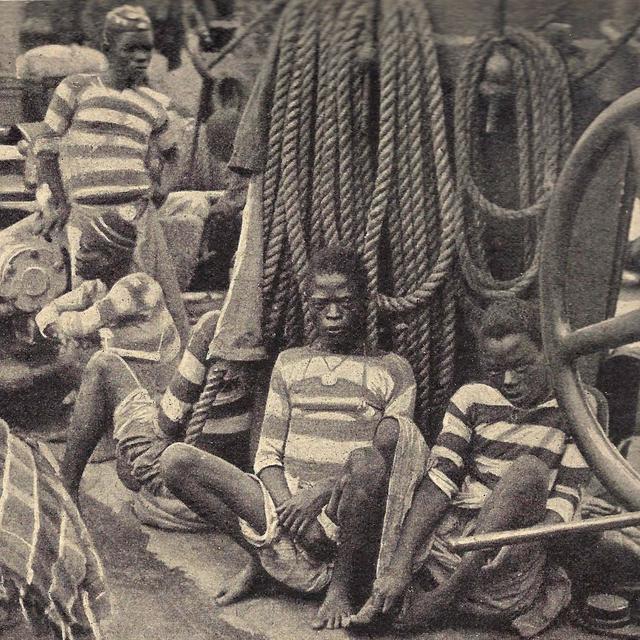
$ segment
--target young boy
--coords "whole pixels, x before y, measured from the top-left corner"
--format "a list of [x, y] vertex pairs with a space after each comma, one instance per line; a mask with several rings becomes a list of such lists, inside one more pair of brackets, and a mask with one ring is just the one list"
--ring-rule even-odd
[[180, 353], [180, 340], [174, 322], [165, 305], [163, 293], [158, 283], [145, 273], [131, 272], [136, 239], [136, 228], [113, 210], [84, 222], [77, 254], [77, 271], [84, 281], [79, 287], [55, 300], [37, 315], [36, 322], [45, 336], [63, 339], [82, 339], [99, 333], [103, 348], [93, 355], [84, 371], [68, 434], [66, 450], [61, 470], [64, 484], [75, 500], [84, 468], [99, 439], [108, 429], [112, 420], [121, 470], [155, 492], [163, 487], [157, 471], [157, 459], [169, 441], [157, 425], [156, 394], [165, 388], [177, 365]]
[[168, 125], [168, 98], [146, 86], [146, 74], [153, 48], [151, 22], [142, 8], [125, 5], [116, 8], [107, 14], [104, 27], [103, 48], [109, 63], [108, 70], [97, 74], [74, 74], [62, 81], [55, 92], [44, 120], [50, 136], [41, 137], [35, 144], [39, 148], [39, 181], [48, 183], [53, 195], [53, 205], [41, 227], [43, 233], [55, 226], [65, 226], [74, 279], [76, 274], [76, 254], [83, 222], [97, 217], [107, 210], [114, 210], [126, 220], [135, 224], [139, 231], [136, 259], [142, 269], [158, 281], [164, 291], [168, 306], [185, 345], [188, 337], [188, 324], [172, 260], [151, 199], [160, 166], [171, 155], [172, 145], [164, 135]]
[[[532, 636], [543, 630], [570, 600], [570, 584], [564, 571], [548, 563], [543, 541], [504, 547], [496, 556], [489, 550], [472, 551], [461, 557], [447, 548], [446, 538], [519, 528], [538, 524], [570, 521], [578, 504], [582, 487], [589, 478], [589, 469], [571, 438], [571, 428], [553, 396], [548, 367], [543, 354], [538, 309], [530, 303], [514, 299], [493, 304], [487, 311], [482, 323], [479, 349], [486, 373], [486, 382], [463, 385], [452, 397], [437, 441], [431, 452], [427, 474], [419, 487], [403, 527], [393, 564], [376, 580], [370, 599], [350, 623], [367, 624], [379, 616], [396, 614], [399, 627], [429, 625], [435, 618], [455, 616], [457, 611], [509, 621], [524, 636]], [[433, 588], [424, 591], [430, 580]]]
[[274, 366], [255, 466], [256, 475], [248, 475], [222, 459], [181, 443], [172, 445], [161, 455], [161, 473], [173, 493], [209, 522], [240, 520], [233, 536], [253, 557], [245, 569], [219, 593], [218, 604], [227, 604], [249, 593], [262, 570], [291, 588], [306, 593], [326, 592], [325, 599], [313, 623], [314, 628], [341, 628], [353, 612], [352, 598], [358, 581], [362, 587], [368, 567], [361, 564], [363, 556], [372, 560], [390, 555], [397, 519], [404, 516], [405, 496], [410, 494], [424, 465], [426, 445], [412, 420], [416, 386], [409, 363], [395, 354], [373, 353], [366, 349], [363, 330], [366, 305], [366, 276], [353, 251], [329, 248], [316, 255], [307, 293], [319, 338], [310, 345], [282, 352]]

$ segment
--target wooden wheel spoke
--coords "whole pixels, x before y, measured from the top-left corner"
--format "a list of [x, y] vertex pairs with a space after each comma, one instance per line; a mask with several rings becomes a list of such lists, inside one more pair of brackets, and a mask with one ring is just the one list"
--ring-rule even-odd
[[617, 317], [611, 318], [576, 330], [568, 334], [561, 339], [561, 347], [566, 358], [572, 360], [578, 357], [591, 354], [625, 345], [640, 340], [640, 308]]

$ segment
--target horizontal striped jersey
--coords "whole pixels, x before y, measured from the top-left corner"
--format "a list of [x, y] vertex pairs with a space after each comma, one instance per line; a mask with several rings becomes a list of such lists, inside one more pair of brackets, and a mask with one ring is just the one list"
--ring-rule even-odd
[[383, 417], [413, 417], [416, 388], [413, 372], [407, 361], [395, 354], [384, 354], [375, 356], [341, 355], [315, 350], [312, 346], [287, 350], [281, 353], [273, 368], [260, 439], [254, 466], [256, 475], [269, 466], [283, 467], [288, 484], [293, 492], [322, 479], [338, 475], [351, 452], [358, 448], [371, 446], [377, 425]]
[[82, 204], [105, 204], [131, 201], [151, 194], [152, 184], [147, 165], [151, 136], [165, 130], [168, 120], [167, 109], [170, 102], [167, 97], [145, 86], [140, 86], [119, 90], [105, 86], [98, 74], [77, 74], [68, 77], [61, 82], [55, 91], [44, 120], [52, 132], [62, 138], [59, 144], [59, 166], [66, 194], [70, 201]]
[[72, 291], [58, 298], [42, 309], [36, 317], [36, 322], [43, 333], [50, 324], [55, 324], [60, 333], [70, 338], [86, 337], [96, 333], [100, 335], [103, 349], [125, 357], [148, 361], [169, 363], [176, 359], [180, 351], [180, 339], [173, 320], [166, 306], [163, 293], [158, 283], [145, 273], [137, 272], [126, 276], [117, 281], [109, 291], [100, 280], [85, 281]]
[[489, 385], [476, 383], [464, 385], [452, 397], [443, 420], [443, 428], [432, 450], [428, 465], [430, 479], [461, 508], [479, 508], [515, 459], [528, 454], [539, 458], [551, 471], [547, 509], [556, 512], [565, 521], [570, 521], [580, 500], [581, 490], [590, 477], [590, 469], [572, 440], [566, 417], [554, 398], [530, 409], [519, 408], [510, 403], [497, 389]]

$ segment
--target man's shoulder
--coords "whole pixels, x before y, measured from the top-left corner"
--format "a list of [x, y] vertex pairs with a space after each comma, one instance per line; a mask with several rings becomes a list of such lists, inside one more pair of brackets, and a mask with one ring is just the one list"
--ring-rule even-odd
[[61, 83], [77, 91], [97, 82], [99, 78], [99, 73], [78, 73], [67, 76]]
[[146, 97], [151, 99], [157, 103], [162, 109], [167, 110], [171, 107], [171, 99], [166, 95], [157, 90], [150, 87], [146, 85], [142, 85], [137, 88], [138, 92]]
[[292, 363], [296, 363], [303, 359], [309, 359], [312, 355], [311, 350], [307, 347], [292, 347], [284, 350], [280, 352], [277, 359], [277, 363], [281, 365], [287, 365]]
[[451, 398], [451, 402], [457, 405], [461, 410], [476, 404], [499, 405], [505, 405], [509, 404], [502, 394], [494, 387], [488, 384], [481, 382], [471, 382], [463, 385], [457, 389]]

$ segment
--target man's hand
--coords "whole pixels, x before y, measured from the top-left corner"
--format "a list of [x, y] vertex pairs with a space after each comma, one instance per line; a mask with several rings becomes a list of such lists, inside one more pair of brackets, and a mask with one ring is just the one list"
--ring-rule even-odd
[[349, 621], [349, 625], [359, 626], [371, 624], [375, 619], [381, 615], [385, 615], [390, 613], [408, 588], [412, 578], [410, 570], [400, 567], [396, 567], [389, 570], [384, 574], [375, 580], [372, 590], [372, 594], [357, 614], [351, 617]]
[[62, 339], [62, 335], [56, 323], [52, 323], [43, 328], [43, 333], [47, 338], [51, 339], [60, 340]]
[[290, 533], [295, 538], [303, 533], [306, 528], [317, 518], [329, 498], [326, 488], [322, 487], [310, 487], [300, 491], [283, 502], [276, 509], [280, 525]]
[[36, 194], [36, 200], [38, 208], [37, 214], [33, 224], [32, 231], [35, 235], [47, 236], [52, 232], [63, 226], [69, 215], [69, 211], [66, 203], [56, 202], [54, 197], [48, 184], [44, 183], [38, 187]]
[[514, 571], [526, 564], [529, 560], [540, 548], [540, 542], [532, 542], [503, 546], [495, 557], [481, 568], [482, 570], [489, 573], [493, 572]]

